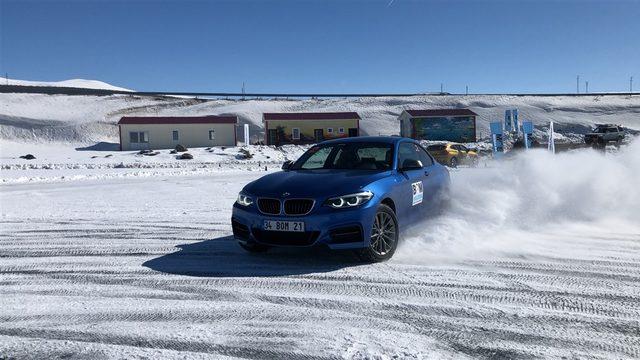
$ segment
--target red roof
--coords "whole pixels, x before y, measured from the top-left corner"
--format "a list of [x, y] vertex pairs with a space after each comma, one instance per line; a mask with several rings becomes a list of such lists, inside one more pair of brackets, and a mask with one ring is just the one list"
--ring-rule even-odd
[[446, 116], [477, 116], [478, 114], [468, 109], [428, 109], [426, 110], [406, 110], [407, 113], [413, 117], [425, 117]]
[[209, 115], [211, 116], [177, 117], [122, 117], [118, 123], [119, 125], [124, 124], [206, 124], [210, 123], [219, 124], [237, 124], [237, 116], [221, 116]]
[[263, 113], [263, 120], [340, 120], [361, 119], [359, 115], [355, 112], [320, 112], [316, 113]]

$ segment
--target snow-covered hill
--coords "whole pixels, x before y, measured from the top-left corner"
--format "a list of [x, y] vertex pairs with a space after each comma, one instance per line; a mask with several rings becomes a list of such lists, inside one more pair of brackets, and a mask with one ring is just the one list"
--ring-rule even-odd
[[15, 79], [8, 79], [4, 77], [0, 77], [0, 84], [5, 85], [34, 86], [70, 87], [77, 88], [98, 89], [122, 91], [132, 91], [132, 90], [116, 86], [97, 80], [75, 79], [71, 79], [67, 80], [50, 82], [40, 81], [19, 80]]
[[640, 96], [614, 95], [573, 97], [569, 96], [453, 95], [426, 95], [409, 97], [312, 99], [294, 100], [280, 99], [222, 100], [128, 95], [98, 96], [79, 96], [32, 94], [0, 94], [0, 139], [23, 142], [60, 142], [89, 144], [101, 141], [117, 142], [117, 121], [124, 115], [150, 116], [155, 115], [204, 115], [237, 114], [241, 124], [249, 123], [253, 140], [261, 139], [264, 134], [261, 121], [263, 112], [357, 111], [361, 116], [362, 133], [370, 135], [387, 135], [399, 133], [398, 115], [405, 109], [469, 108], [479, 114], [478, 125], [479, 137], [486, 137], [489, 132], [489, 122], [503, 119], [505, 108], [519, 108], [521, 120], [531, 120], [538, 126], [546, 126], [551, 120], [557, 123], [556, 129], [562, 132], [582, 133], [595, 123], [618, 123], [632, 129], [640, 130]]

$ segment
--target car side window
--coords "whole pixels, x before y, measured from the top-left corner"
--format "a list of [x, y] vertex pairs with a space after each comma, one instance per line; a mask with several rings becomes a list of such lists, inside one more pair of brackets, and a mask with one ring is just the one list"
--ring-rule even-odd
[[415, 145], [414, 145], [418, 154], [418, 157], [424, 167], [427, 167], [433, 165], [433, 161], [431, 157], [429, 155], [426, 150], [424, 150], [421, 146]]
[[466, 152], [468, 151], [468, 147], [467, 149], [466, 147], [462, 145], [458, 145], [459, 149], [460, 150]]
[[406, 160], [415, 160], [420, 161], [423, 167], [427, 167], [433, 165], [432, 158], [428, 154], [421, 146], [411, 143], [406, 142], [400, 144], [398, 151], [398, 166], [401, 168]]
[[415, 145], [412, 143], [404, 142], [399, 145], [398, 152], [398, 168], [402, 168], [406, 160], [419, 160], [418, 154], [415, 150]]

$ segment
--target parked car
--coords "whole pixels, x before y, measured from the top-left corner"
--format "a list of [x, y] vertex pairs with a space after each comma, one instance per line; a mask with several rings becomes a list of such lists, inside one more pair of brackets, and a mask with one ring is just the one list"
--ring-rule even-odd
[[477, 165], [478, 159], [477, 151], [470, 149], [463, 145], [454, 143], [448, 143], [444, 144], [439, 144], [429, 145], [427, 148], [428, 152], [441, 164], [449, 166], [454, 168], [461, 164], [474, 166]]
[[597, 125], [595, 129], [585, 135], [585, 143], [595, 145], [605, 145], [610, 142], [619, 142], [624, 139], [625, 135], [624, 130], [620, 126], [611, 124], [600, 124], [602, 125]]
[[239, 194], [233, 208], [231, 223], [234, 236], [242, 248], [251, 252], [261, 252], [275, 246], [303, 246], [326, 245], [332, 249], [354, 249], [366, 260], [373, 262], [387, 260], [393, 256], [400, 238], [401, 231], [423, 219], [438, 206], [446, 193], [450, 181], [448, 169], [436, 162], [415, 140], [397, 137], [357, 137], [326, 141], [312, 147], [295, 162], [286, 162], [281, 171], [267, 175], [246, 185]]

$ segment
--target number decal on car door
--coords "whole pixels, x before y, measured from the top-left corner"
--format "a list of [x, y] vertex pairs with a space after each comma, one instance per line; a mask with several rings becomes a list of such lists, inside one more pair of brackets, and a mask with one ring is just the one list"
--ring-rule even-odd
[[412, 199], [412, 206], [418, 205], [418, 204], [422, 203], [423, 199], [423, 183], [422, 181], [418, 181], [411, 184], [413, 196]]

